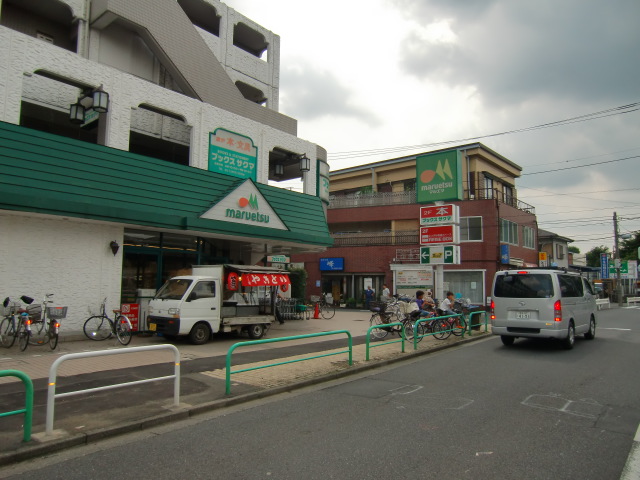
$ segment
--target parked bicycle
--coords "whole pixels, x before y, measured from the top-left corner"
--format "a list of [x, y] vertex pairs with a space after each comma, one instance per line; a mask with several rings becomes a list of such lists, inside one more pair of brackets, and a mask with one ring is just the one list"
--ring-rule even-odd
[[[19, 347], [21, 351], [25, 350], [29, 343], [30, 333], [30, 320], [27, 308], [22, 306], [21, 302], [13, 301], [8, 296], [3, 302], [3, 306], [6, 314], [0, 323], [0, 344], [4, 347], [8, 348], [12, 347], [18, 338]], [[20, 297], [22, 302], [28, 305], [33, 302], [32, 298], [25, 296]]]
[[50, 299], [54, 294], [45, 294], [40, 305], [33, 305], [27, 308], [31, 322], [31, 334], [29, 340], [31, 344], [38, 345], [49, 344], [52, 351], [58, 346], [59, 334], [60, 320], [66, 317], [67, 311], [67, 306], [59, 306], [55, 307], [48, 305], [55, 302]]
[[407, 297], [396, 297], [390, 302], [371, 302], [371, 309], [373, 313], [370, 319], [370, 325], [374, 326], [397, 323], [401, 324], [387, 327], [378, 328], [371, 330], [371, 337], [374, 339], [383, 339], [390, 333], [404, 336], [405, 340], [412, 341], [415, 334], [414, 324], [419, 312], [417, 309], [417, 304]]
[[325, 319], [330, 319], [334, 317], [335, 313], [335, 306], [333, 303], [329, 303], [326, 298], [327, 295], [323, 292], [322, 297], [316, 296], [309, 296], [312, 303], [311, 308], [315, 309], [315, 305], [317, 302], [320, 315]]
[[131, 342], [132, 336], [132, 326], [130, 320], [118, 310], [113, 310], [114, 315], [113, 319], [108, 316], [106, 312], [106, 306], [107, 298], [105, 298], [101, 305], [100, 309], [101, 313], [90, 317], [85, 321], [83, 328], [84, 333], [90, 340], [101, 341], [111, 338], [115, 335], [118, 341], [123, 345], [127, 345]]

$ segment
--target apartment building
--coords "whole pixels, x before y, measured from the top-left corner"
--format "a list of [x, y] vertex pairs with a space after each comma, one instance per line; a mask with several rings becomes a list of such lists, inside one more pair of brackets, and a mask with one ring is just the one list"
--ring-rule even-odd
[[[516, 182], [523, 169], [515, 163], [480, 143], [474, 143], [412, 156], [403, 157], [332, 171], [328, 215], [328, 225], [335, 244], [323, 253], [296, 255], [293, 261], [305, 263], [313, 293], [329, 293], [344, 304], [350, 299], [361, 300], [364, 289], [370, 284], [379, 295], [385, 282], [393, 292], [414, 295], [417, 289], [430, 289], [434, 292], [452, 291], [481, 304], [485, 303], [494, 273], [502, 269], [517, 266], [538, 266], [537, 224], [534, 207], [518, 200]], [[416, 165], [422, 157], [427, 158], [446, 154], [458, 160], [459, 200], [444, 202], [459, 206], [460, 246], [460, 262], [443, 266], [443, 279], [436, 279], [438, 267], [422, 263], [420, 256], [420, 208], [428, 204], [420, 197], [421, 173]]]
[[[326, 152], [321, 146], [297, 136], [297, 121], [279, 112], [279, 36], [216, 0], [4, 0], [0, 1], [0, 231], [0, 292], [9, 296], [55, 294], [58, 303], [69, 307], [63, 331], [80, 329], [89, 305], [98, 305], [105, 296], [113, 308], [158, 288], [166, 278], [189, 269], [192, 264], [231, 263], [254, 265], [269, 255], [319, 251], [332, 244], [325, 217], [329, 197]], [[277, 187], [279, 182], [300, 177], [303, 193]]]

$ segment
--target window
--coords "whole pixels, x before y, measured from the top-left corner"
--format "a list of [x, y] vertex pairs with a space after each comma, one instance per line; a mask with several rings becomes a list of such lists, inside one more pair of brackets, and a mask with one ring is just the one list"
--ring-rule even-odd
[[202, 281], [198, 282], [192, 291], [190, 297], [193, 300], [205, 298], [211, 298], [215, 297], [215, 281]]
[[516, 245], [518, 245], [518, 225], [515, 223], [504, 219], [500, 219], [500, 242]]
[[523, 246], [527, 248], [532, 248], [532, 249], [536, 248], [535, 245], [535, 232], [533, 228], [525, 226], [523, 226]]
[[460, 241], [482, 241], [482, 217], [478, 216], [476, 217], [464, 217], [460, 218]]
[[559, 275], [558, 278], [562, 297], [583, 297], [583, 285], [581, 277], [577, 276], [569, 275]]
[[556, 258], [559, 259], [563, 259], [564, 257], [564, 246], [559, 244], [557, 244], [556, 247]]
[[503, 185], [503, 202], [512, 206], [514, 202], [513, 191], [512, 187], [508, 185]]
[[493, 179], [485, 175], [484, 179], [485, 199], [493, 199], [494, 197], [494, 183]]

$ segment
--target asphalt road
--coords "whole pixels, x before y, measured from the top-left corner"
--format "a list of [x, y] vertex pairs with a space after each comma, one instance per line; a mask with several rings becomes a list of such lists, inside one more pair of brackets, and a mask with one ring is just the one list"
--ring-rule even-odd
[[141, 479], [209, 478], [348, 479], [424, 478], [445, 479], [619, 479], [640, 421], [640, 384], [635, 380], [640, 369], [638, 309], [615, 309], [601, 312], [595, 341], [579, 338], [574, 349], [568, 352], [552, 341], [538, 342], [520, 339], [511, 347], [504, 347], [497, 336], [356, 376], [339, 380], [132, 435], [120, 437], [0, 470], [0, 477], [28, 479], [132, 478]]

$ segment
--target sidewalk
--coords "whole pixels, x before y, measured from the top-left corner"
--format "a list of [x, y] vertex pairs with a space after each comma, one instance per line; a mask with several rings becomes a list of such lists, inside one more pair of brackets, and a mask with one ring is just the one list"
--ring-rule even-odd
[[[486, 336], [477, 332], [463, 340], [453, 336], [443, 342], [427, 337], [419, 343], [417, 351], [413, 352], [413, 344], [405, 341], [405, 353], [401, 353], [401, 343], [386, 343], [400, 338], [396, 335], [389, 335], [383, 341], [371, 342], [370, 360], [366, 361], [365, 335], [369, 326], [370, 312], [337, 310], [334, 319], [289, 320], [283, 325], [272, 325], [265, 338], [270, 339], [324, 332], [346, 330], [353, 336], [353, 365], [349, 366], [347, 353], [327, 354], [348, 350], [347, 333], [240, 347], [232, 355], [232, 370], [240, 370], [268, 364], [285, 364], [231, 375], [231, 395], [225, 395], [225, 364], [227, 351], [235, 343], [247, 341], [248, 337], [222, 336], [205, 345], [194, 346], [183, 341], [167, 342], [161, 337], [135, 336], [129, 347], [118, 346], [111, 340], [96, 342], [88, 340], [61, 342], [56, 351], [51, 352], [47, 346], [29, 346], [24, 353], [15, 348], [0, 351], [0, 370], [14, 369], [26, 373], [33, 381], [35, 389], [32, 442], [22, 443], [24, 414], [0, 418], [0, 465], [14, 462], [103, 438], [189, 417], [206, 411], [252, 400], [376, 367], [394, 361]], [[45, 426], [49, 370], [54, 361], [64, 354], [118, 349], [123, 354], [68, 360], [60, 364], [56, 381], [56, 394], [171, 375], [174, 370], [174, 354], [168, 349], [126, 353], [130, 347], [168, 344], [176, 346], [180, 353], [180, 406], [173, 407], [174, 382], [170, 379], [59, 398], [55, 400], [54, 434], [45, 436]], [[24, 408], [24, 387], [19, 379], [12, 377], [0, 378], [0, 413]], [[285, 363], [320, 355], [325, 356], [293, 363]]]

